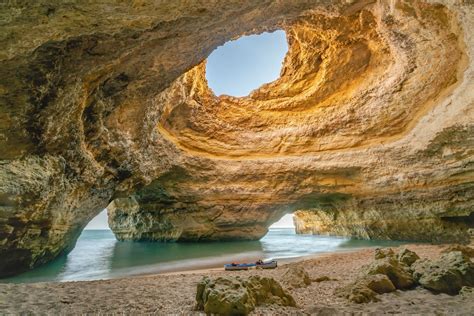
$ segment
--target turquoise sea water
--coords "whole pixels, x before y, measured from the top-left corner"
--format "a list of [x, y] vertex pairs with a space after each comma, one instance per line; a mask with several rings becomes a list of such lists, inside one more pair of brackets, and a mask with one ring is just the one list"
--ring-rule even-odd
[[120, 242], [115, 239], [113, 233], [109, 230], [84, 230], [72, 252], [48, 264], [14, 277], [0, 280], [0, 282], [27, 282], [88, 280], [113, 278], [141, 274], [169, 272], [220, 266], [225, 263], [252, 261], [262, 258], [267, 259], [278, 259], [298, 257], [314, 254], [349, 250], [363, 247], [380, 246], [398, 246], [401, 242], [370, 241], [324, 236], [302, 235], [296, 235], [293, 228], [274, 228], [263, 238], [259, 241], [237, 242], [174, 243], [134, 242]]

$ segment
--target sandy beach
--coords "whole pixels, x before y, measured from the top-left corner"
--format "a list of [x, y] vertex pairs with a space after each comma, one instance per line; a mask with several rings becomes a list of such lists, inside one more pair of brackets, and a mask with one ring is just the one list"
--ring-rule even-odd
[[[256, 315], [307, 315], [331, 315], [340, 313], [375, 314], [471, 315], [474, 308], [474, 301], [462, 297], [442, 294], [435, 295], [428, 291], [420, 288], [408, 291], [399, 291], [379, 296], [380, 302], [364, 304], [355, 304], [334, 295], [335, 289], [348, 283], [357, 275], [359, 267], [373, 261], [374, 249], [364, 249], [357, 251], [322, 255], [317, 257], [301, 259], [283, 264], [274, 270], [256, 270], [232, 272], [226, 272], [218, 268], [116, 279], [78, 282], [19, 284], [0, 284], [0, 310], [5, 314], [90, 314], [116, 313], [133, 314], [200, 314], [195, 309], [196, 284], [205, 276], [241, 275], [246, 276], [257, 274], [279, 280], [288, 267], [292, 265], [303, 265], [313, 281], [325, 275], [333, 280], [321, 282], [314, 281], [306, 288], [288, 289], [297, 302], [297, 308], [273, 305], [260, 306], [251, 314]], [[416, 252], [423, 258], [436, 258], [443, 247], [431, 245], [409, 245], [408, 248]]]

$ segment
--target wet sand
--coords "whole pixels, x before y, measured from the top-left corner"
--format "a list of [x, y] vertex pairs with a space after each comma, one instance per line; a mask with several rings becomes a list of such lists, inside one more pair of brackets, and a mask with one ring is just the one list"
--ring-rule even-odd
[[[348, 252], [329, 254], [294, 261], [281, 265], [276, 270], [258, 270], [227, 272], [217, 268], [106, 280], [73, 282], [22, 284], [0, 284], [0, 313], [7, 314], [31, 313], [38, 314], [82, 314], [89, 313], [98, 314], [109, 313], [140, 314], [151, 313], [163, 315], [176, 314], [200, 314], [194, 310], [196, 285], [205, 275], [212, 277], [234, 275], [247, 276], [257, 274], [272, 277], [279, 281], [289, 265], [303, 265], [313, 280], [324, 275], [336, 280], [321, 282], [313, 282], [309, 287], [289, 290], [297, 302], [298, 308], [281, 307], [273, 305], [259, 307], [251, 314], [256, 315], [302, 315], [306, 314], [319, 315], [331, 315], [343, 313], [368, 314], [379, 315], [383, 314], [456, 315], [472, 315], [474, 310], [474, 302], [460, 296], [435, 295], [421, 288], [405, 292], [399, 291], [379, 296], [380, 302], [364, 304], [354, 304], [333, 294], [335, 289], [348, 283], [355, 278], [359, 267], [372, 261], [374, 248]], [[437, 258], [442, 247], [431, 245], [409, 245], [408, 248], [416, 252], [423, 258]]]

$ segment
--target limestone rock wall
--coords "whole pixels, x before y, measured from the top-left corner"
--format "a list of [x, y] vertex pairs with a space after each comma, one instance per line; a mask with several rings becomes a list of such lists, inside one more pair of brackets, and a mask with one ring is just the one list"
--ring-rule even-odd
[[[442, 157], [450, 157], [465, 162], [457, 167], [446, 168], [444, 164], [422, 171], [421, 167], [416, 173], [397, 173], [393, 176], [380, 178], [375, 182], [378, 188], [383, 187], [392, 188], [401, 184], [411, 184], [411, 190], [404, 189], [388, 190], [383, 195], [377, 194], [375, 189], [371, 194], [354, 196], [349, 199], [325, 206], [295, 212], [294, 222], [297, 233], [309, 233], [325, 235], [348, 236], [366, 239], [416, 240], [434, 242], [469, 242], [471, 237], [468, 231], [474, 227], [474, 193], [472, 179], [472, 150], [474, 146], [474, 127], [465, 128], [454, 127], [441, 132], [424, 151], [419, 151], [417, 156], [411, 157], [407, 155], [398, 159], [401, 163], [417, 159], [424, 163], [430, 160], [436, 161]], [[455, 179], [465, 179], [458, 183], [445, 183]], [[437, 184], [431, 186], [427, 183]]]
[[[463, 239], [473, 205], [474, 68], [471, 61], [474, 53], [474, 5], [471, 1], [451, 0], [410, 1], [343, 0], [234, 1], [118, 1], [106, 0], [93, 2], [73, 1], [11, 2], [0, 7], [0, 255], [0, 275], [13, 274], [39, 265], [69, 251], [86, 223], [110, 203], [111, 225], [119, 239], [228, 239], [259, 238], [280, 215], [298, 210], [320, 210], [367, 222], [368, 218], [392, 219], [376, 236], [391, 238], [403, 237], [404, 225], [425, 218], [449, 218], [450, 223], [441, 235]], [[218, 46], [239, 36], [282, 29], [287, 33], [289, 47], [280, 78], [242, 98], [216, 97], [205, 83], [205, 58]], [[439, 224], [409, 237], [438, 241]], [[345, 222], [333, 219], [329, 232]]]

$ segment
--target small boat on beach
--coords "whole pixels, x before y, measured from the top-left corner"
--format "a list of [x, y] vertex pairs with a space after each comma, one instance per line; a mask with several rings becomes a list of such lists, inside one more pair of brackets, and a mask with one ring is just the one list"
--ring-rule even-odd
[[226, 271], [234, 271], [243, 270], [247, 270], [252, 267], [255, 267], [256, 265], [257, 264], [242, 263], [240, 264], [232, 263], [230, 264], [225, 264], [224, 267]]
[[276, 260], [272, 260], [270, 261], [261, 263], [257, 263], [256, 266], [257, 269], [272, 269], [277, 268], [277, 262]]
[[277, 267], [277, 261], [273, 260], [266, 262], [260, 260], [255, 263], [243, 263], [239, 264], [235, 263], [227, 264], [224, 265], [224, 269], [227, 271], [231, 271], [248, 270], [251, 268], [255, 267], [258, 269], [273, 269]]

